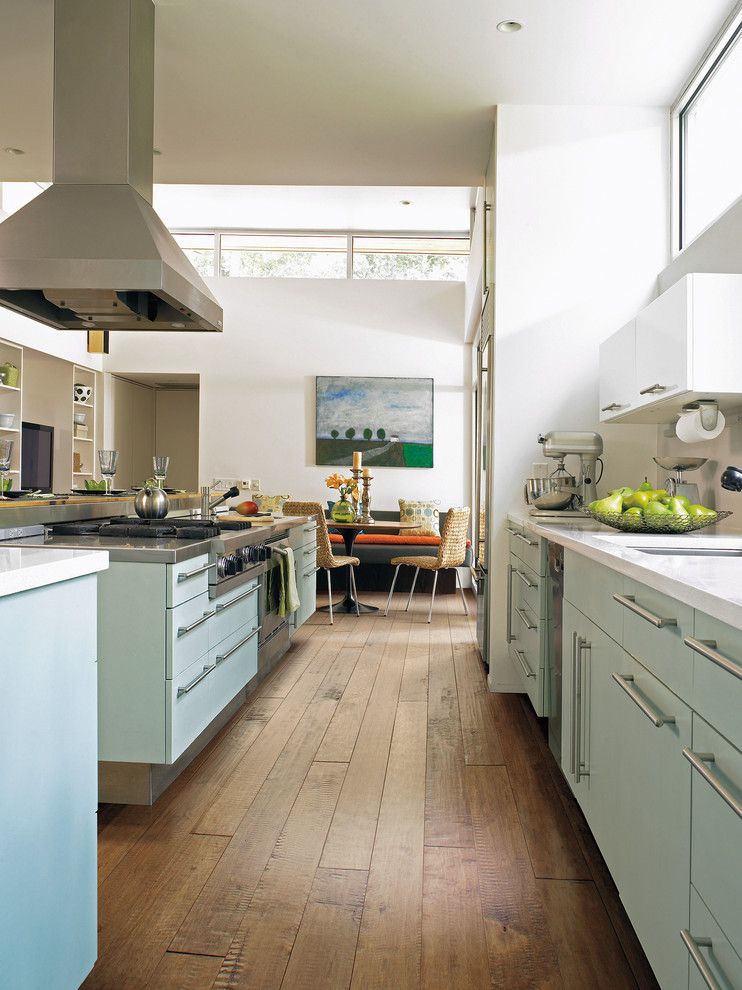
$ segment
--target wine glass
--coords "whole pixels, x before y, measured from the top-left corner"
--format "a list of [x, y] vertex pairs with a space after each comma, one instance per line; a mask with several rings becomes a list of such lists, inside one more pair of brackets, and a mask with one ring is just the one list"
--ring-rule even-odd
[[158, 487], [162, 489], [164, 486], [169, 466], [169, 456], [159, 455], [153, 455], [153, 463], [154, 477], [158, 483]]
[[0, 499], [6, 499], [5, 490], [6, 474], [9, 470], [14, 445], [14, 441], [6, 439], [0, 439]]
[[99, 450], [98, 454], [101, 474], [103, 475], [106, 487], [106, 495], [110, 495], [112, 480], [115, 474], [119, 455], [119, 452], [115, 450]]

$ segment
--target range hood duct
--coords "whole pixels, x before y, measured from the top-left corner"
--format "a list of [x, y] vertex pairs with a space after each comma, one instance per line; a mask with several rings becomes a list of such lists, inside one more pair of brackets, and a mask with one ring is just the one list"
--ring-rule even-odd
[[222, 309], [153, 209], [154, 6], [151, 0], [54, 0], [54, 112], [53, 184], [26, 206], [0, 223], [0, 305], [55, 328], [77, 330], [222, 331]]

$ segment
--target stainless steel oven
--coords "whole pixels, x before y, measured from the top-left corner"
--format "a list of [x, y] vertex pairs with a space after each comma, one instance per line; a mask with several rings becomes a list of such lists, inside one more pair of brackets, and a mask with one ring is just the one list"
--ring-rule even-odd
[[279, 555], [272, 552], [278, 548], [283, 549], [289, 547], [289, 539], [279, 537], [265, 542], [266, 551], [265, 572], [262, 578], [259, 603], [259, 621], [261, 629], [259, 636], [259, 674], [264, 675], [283, 655], [289, 647], [289, 619], [287, 615], [282, 617], [279, 614], [280, 595], [279, 572]]

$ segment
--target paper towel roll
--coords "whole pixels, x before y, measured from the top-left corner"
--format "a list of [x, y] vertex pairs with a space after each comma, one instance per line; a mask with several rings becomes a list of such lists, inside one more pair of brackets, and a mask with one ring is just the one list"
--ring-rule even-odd
[[701, 409], [696, 409], [681, 413], [676, 426], [676, 433], [679, 439], [686, 443], [695, 443], [700, 441], [713, 440], [721, 434], [725, 427], [725, 418], [719, 411], [716, 427], [712, 430], [705, 430], [701, 421]]

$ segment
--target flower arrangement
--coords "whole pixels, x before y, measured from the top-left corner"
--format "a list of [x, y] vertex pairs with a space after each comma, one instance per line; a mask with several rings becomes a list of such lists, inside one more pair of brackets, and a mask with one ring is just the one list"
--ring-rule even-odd
[[358, 488], [357, 481], [352, 477], [346, 477], [338, 473], [334, 473], [327, 477], [326, 482], [326, 486], [331, 489], [337, 490], [342, 500], [349, 498], [357, 502], [358, 497]]

